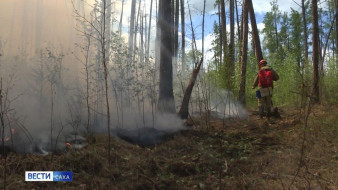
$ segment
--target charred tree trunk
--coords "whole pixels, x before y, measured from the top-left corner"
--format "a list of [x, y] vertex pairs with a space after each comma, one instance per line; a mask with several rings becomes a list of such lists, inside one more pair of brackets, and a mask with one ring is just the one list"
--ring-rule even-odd
[[312, 37], [313, 45], [312, 43], [313, 49], [313, 85], [312, 94], [313, 100], [315, 103], [319, 103], [319, 68], [318, 70], [319, 62], [319, 37], [318, 18], [318, 13], [317, 0], [312, 0]]
[[193, 71], [188, 85], [185, 91], [182, 102], [179, 112], [180, 113], [178, 113], [182, 120], [183, 119], [187, 119], [189, 114], [189, 103], [192, 91], [195, 83], [201, 66], [203, 62], [203, 58], [202, 58], [197, 66], [198, 67], [195, 67]]
[[239, 91], [239, 101], [244, 105], [246, 104], [245, 91], [246, 79], [246, 75], [247, 57], [248, 39], [248, 6], [247, 1], [249, 0], [244, 0], [243, 3], [243, 16], [242, 14], [243, 19], [243, 23], [242, 24], [243, 28], [242, 35], [243, 33], [242, 40], [242, 48], [241, 53], [242, 51], [241, 62], [241, 79]]
[[173, 92], [173, 80], [172, 57], [172, 49], [173, 44], [172, 35], [173, 28], [172, 15], [171, 17], [172, 12], [171, 1], [170, 0], [166, 1], [159, 1], [159, 6], [161, 10], [159, 13], [161, 14], [159, 23], [161, 31], [160, 66], [160, 75], [159, 92], [158, 109], [160, 112], [164, 112], [175, 113], [175, 106]]
[[247, 3], [248, 8], [250, 16], [252, 32], [254, 42], [255, 46], [255, 51], [257, 63], [258, 65], [259, 61], [263, 59], [262, 51], [261, 48], [259, 35], [256, 22], [255, 14], [252, 3], [252, 0], [248, 0]]

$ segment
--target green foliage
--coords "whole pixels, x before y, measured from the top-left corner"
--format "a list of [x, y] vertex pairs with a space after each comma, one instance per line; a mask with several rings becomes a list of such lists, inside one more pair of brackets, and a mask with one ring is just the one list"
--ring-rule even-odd
[[337, 84], [338, 78], [338, 67], [337, 60], [336, 60], [332, 58], [332, 59], [329, 60], [328, 63], [326, 74], [323, 79], [324, 83], [325, 86], [324, 91], [325, 98], [328, 103], [337, 103], [338, 95], [337, 91], [338, 87], [338, 82]]
[[[273, 101], [276, 106], [285, 105], [299, 105], [305, 96], [309, 96], [311, 92], [313, 79], [312, 71], [313, 69], [311, 61], [312, 52], [311, 40], [312, 32], [311, 24], [312, 18], [310, 5], [310, 1], [305, 0], [305, 16], [307, 21], [307, 25], [309, 54], [307, 60], [304, 55], [305, 44], [304, 39], [304, 28], [302, 14], [301, 12], [291, 8], [291, 11], [282, 13], [279, 9], [277, 0], [271, 2], [271, 11], [265, 14], [263, 22], [266, 27], [260, 32], [263, 34], [262, 45], [264, 57], [273, 68], [277, 71], [280, 76], [280, 80], [275, 83]], [[337, 47], [332, 43], [335, 43], [336, 32], [334, 28], [329, 39], [324, 64], [324, 74], [320, 80], [320, 84], [322, 99], [331, 102], [337, 101], [337, 67], [337, 60], [332, 53]], [[220, 49], [219, 26], [215, 21], [214, 28], [214, 33], [215, 39], [212, 43], [212, 51], [214, 55], [212, 61], [209, 65], [209, 71], [207, 80], [211, 81], [219, 88], [225, 88], [229, 85], [229, 78], [227, 74], [227, 65], [223, 59], [221, 64], [220, 57], [221, 53]], [[252, 83], [258, 71], [256, 59], [252, 49], [248, 49], [248, 55], [246, 81], [246, 98], [247, 106], [251, 106], [256, 105], [255, 90], [251, 89]], [[328, 7], [319, 9], [319, 16], [321, 47], [324, 48], [325, 42], [335, 13], [334, 6], [334, 0], [324, 2]], [[239, 55], [235, 64], [235, 75], [230, 80], [230, 84], [232, 84], [232, 92], [237, 96], [241, 78], [240, 74], [241, 72]], [[240, 42], [235, 46], [241, 48]]]
[[297, 56], [292, 52], [287, 52], [286, 58], [285, 61], [281, 62], [272, 62], [271, 65], [275, 71], [279, 74], [279, 80], [276, 82], [274, 82], [274, 90], [273, 101], [274, 105], [278, 106], [279, 105], [293, 105], [298, 102], [299, 95], [297, 94], [299, 90], [299, 86], [300, 86], [302, 82], [301, 79], [302, 79], [301, 74], [296, 70], [299, 70], [297, 64]]

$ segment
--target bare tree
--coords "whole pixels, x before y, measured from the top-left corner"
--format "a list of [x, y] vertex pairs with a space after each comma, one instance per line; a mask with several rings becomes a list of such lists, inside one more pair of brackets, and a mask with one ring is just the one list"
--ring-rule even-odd
[[148, 61], [149, 57], [150, 44], [150, 40], [151, 28], [152, 14], [153, 0], [151, 0], [150, 9], [149, 14], [150, 14], [149, 18], [148, 31], [147, 44], [146, 48], [147, 46], [146, 51], [146, 58]]
[[130, 57], [130, 61], [129, 62], [131, 63], [133, 59], [133, 56], [131, 56], [135, 53], [133, 53], [134, 43], [133, 45], [134, 41], [134, 37], [135, 23], [135, 12], [136, 4], [136, 0], [132, 0], [131, 9], [130, 23], [129, 32], [129, 39], [128, 41], [129, 47], [128, 49]]
[[122, 2], [121, 15], [120, 16], [119, 29], [120, 37], [122, 33], [122, 24], [123, 18], [124, 6], [125, 0], [121, 0]]
[[[103, 68], [104, 88], [104, 92], [106, 111], [107, 122], [108, 140], [108, 147], [107, 145], [108, 153], [108, 159], [110, 164], [111, 142], [110, 125], [111, 121], [110, 114], [109, 98], [108, 77], [109, 72], [108, 68], [109, 60], [108, 58], [110, 53], [108, 45], [110, 45], [110, 35], [106, 35], [108, 31], [110, 34], [110, 26], [111, 8], [111, 4], [107, 4], [112, 0], [100, 0], [101, 9], [100, 7], [99, 17], [95, 12], [94, 15], [94, 21], [90, 21], [83, 15], [81, 15], [74, 7], [74, 11], [78, 19], [92, 27], [93, 32], [96, 35], [90, 35], [93, 39], [97, 40], [99, 47], [99, 55], [101, 63]], [[89, 34], [84, 31], [77, 30], [80, 32], [89, 35]], [[98, 10], [99, 9], [95, 9], [95, 11]], [[109, 27], [109, 29], [106, 28]]]
[[318, 9], [317, 0], [313, 0], [311, 1], [312, 9], [312, 39], [313, 45], [312, 43], [313, 51], [313, 83], [312, 96], [314, 100], [315, 103], [318, 103], [320, 101], [319, 96], [319, 72], [318, 68], [319, 64], [319, 37], [318, 18]]
[[242, 51], [241, 62], [241, 79], [239, 91], [239, 100], [244, 106], [246, 103], [245, 93], [246, 75], [247, 56], [248, 40], [248, 5], [247, 1], [249, 0], [243, 0], [243, 13], [242, 18], [243, 16], [243, 20], [242, 27], [243, 25], [242, 38], [242, 48], [241, 53]]

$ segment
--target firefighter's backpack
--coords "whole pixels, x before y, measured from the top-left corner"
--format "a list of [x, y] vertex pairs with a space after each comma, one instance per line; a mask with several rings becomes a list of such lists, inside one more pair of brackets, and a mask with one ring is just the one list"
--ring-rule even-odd
[[273, 75], [271, 70], [267, 70], [261, 69], [259, 72], [259, 85], [262, 89], [263, 88], [273, 87]]

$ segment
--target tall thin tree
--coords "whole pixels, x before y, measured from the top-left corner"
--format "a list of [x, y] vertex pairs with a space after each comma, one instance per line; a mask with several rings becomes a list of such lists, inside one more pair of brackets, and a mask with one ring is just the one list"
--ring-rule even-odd
[[182, 40], [181, 44], [182, 46], [181, 45], [182, 50], [181, 48], [182, 60], [182, 75], [184, 75], [185, 67], [185, 11], [184, 0], [180, 0], [181, 6], [181, 33], [182, 39], [180, 40]]
[[235, 14], [234, 7], [235, 9], [234, 1], [236, 0], [230, 0], [230, 35], [229, 52], [229, 66], [231, 70], [231, 76], [234, 76], [235, 72], [235, 25], [234, 18]]
[[252, 0], [248, 0], [247, 3], [248, 8], [250, 16], [251, 25], [252, 31], [253, 40], [255, 45], [255, 51], [257, 63], [258, 65], [259, 61], [263, 59], [262, 51], [260, 41], [258, 30], [256, 22], [256, 19], [254, 9], [252, 4]]
[[124, 6], [125, 0], [121, 0], [122, 2], [121, 1], [122, 5], [120, 17], [119, 28], [120, 37], [122, 33], [122, 24], [123, 18]]
[[133, 38], [134, 39], [135, 22], [135, 14], [136, 4], [136, 0], [132, 0], [131, 9], [130, 23], [129, 28], [129, 38], [128, 43], [129, 47], [128, 49], [130, 56], [129, 54], [130, 58], [130, 63], [133, 59], [132, 58], [133, 52], [134, 42]]
[[303, 28], [303, 32], [304, 36], [303, 40], [304, 46], [304, 62], [302, 67], [304, 68], [304, 66], [308, 64], [308, 41], [307, 22], [306, 11], [305, 0], [302, 0], [301, 4], [302, 12]]
[[227, 62], [227, 48], [228, 50], [227, 45], [227, 37], [226, 22], [225, 5], [225, 4], [224, 0], [220, 0], [221, 18], [221, 22], [222, 34], [221, 32], [222, 40], [223, 56], [224, 63], [225, 62]]
[[[335, 2], [335, 24], [336, 22], [335, 29], [336, 34], [335, 39], [336, 37], [335, 42], [335, 50], [337, 56], [338, 54], [338, 13], [337, 15], [338, 11], [338, 3], [336, 0]], [[336, 60], [338, 60], [338, 57], [336, 57]]]
[[313, 0], [311, 1], [312, 9], [312, 39], [313, 45], [312, 43], [313, 51], [313, 83], [312, 94], [313, 100], [316, 104], [317, 103], [320, 101], [319, 96], [319, 68], [318, 70], [319, 62], [319, 36], [318, 17], [318, 7], [317, 0]]
[[243, 28], [242, 35], [242, 48], [241, 53], [242, 51], [241, 62], [241, 79], [239, 91], [239, 100], [244, 106], [246, 103], [245, 93], [246, 77], [247, 58], [248, 40], [248, 0], [243, 0], [243, 16], [242, 14], [243, 19], [242, 28]]
[[146, 58], [148, 61], [150, 48], [150, 44], [151, 28], [152, 14], [153, 0], [151, 0], [149, 15], [149, 18], [148, 31], [147, 43], [146, 50]]

